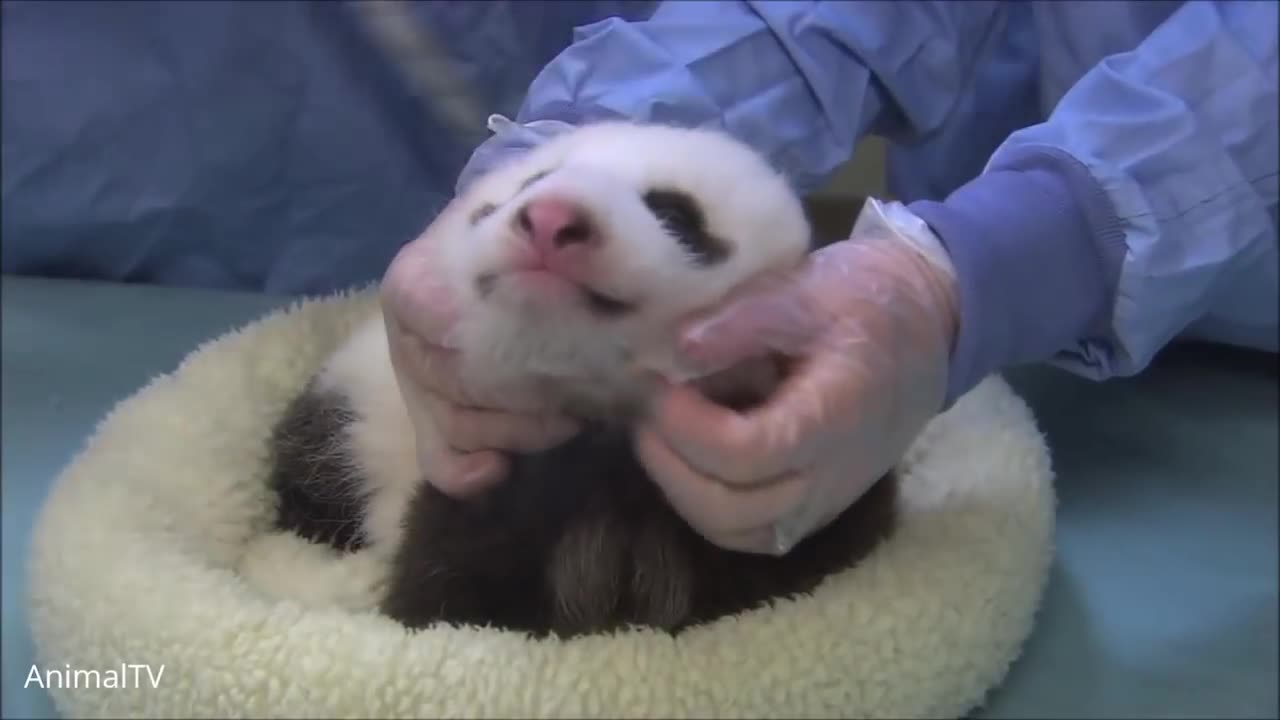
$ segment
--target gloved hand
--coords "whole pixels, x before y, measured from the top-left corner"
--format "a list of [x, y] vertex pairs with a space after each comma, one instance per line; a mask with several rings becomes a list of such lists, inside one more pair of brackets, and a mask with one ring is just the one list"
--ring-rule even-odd
[[[499, 482], [506, 473], [506, 451], [533, 451], [551, 447], [571, 437], [579, 428], [572, 419], [549, 412], [534, 392], [522, 393], [519, 388], [503, 388], [501, 408], [492, 404], [498, 397], [481, 397], [460, 383], [457, 352], [445, 340], [459, 315], [448, 285], [440, 274], [442, 265], [435, 258], [441, 238], [429, 232], [403, 247], [389, 267], [381, 286], [381, 298], [392, 362], [401, 393], [414, 427], [420, 467], [432, 469], [427, 477], [442, 493], [461, 497]], [[458, 182], [461, 195], [474, 179], [572, 126], [551, 121], [520, 126], [496, 114], [488, 119], [495, 136], [478, 148]], [[442, 438], [446, 447], [440, 447], [436, 439]]]
[[392, 363], [399, 388], [413, 425], [420, 467], [432, 469], [427, 479], [446, 495], [461, 497], [488, 487], [505, 476], [507, 459], [503, 451], [533, 451], [558, 445], [578, 430], [573, 420], [546, 411], [535, 393], [520, 393], [518, 388], [504, 388], [501, 407], [490, 405], [497, 398], [472, 392], [460, 381], [457, 351], [447, 345], [448, 334], [459, 316], [448, 286], [440, 276], [440, 264], [433, 259], [439, 240], [428, 233], [403, 248], [393, 261], [383, 282], [381, 297]]
[[957, 328], [958, 301], [953, 269], [946, 251], [927, 226], [898, 203], [884, 205], [870, 199], [847, 240], [815, 252], [798, 272], [781, 283], [747, 289], [710, 315], [689, 323], [680, 348], [689, 362], [709, 373], [766, 353], [780, 354], [794, 361], [789, 375], [762, 406], [742, 414], [712, 404], [687, 385], [667, 385], [635, 439], [638, 454], [675, 509], [698, 532], [718, 546], [741, 551], [781, 555], [834, 519], [902, 458], [926, 423], [943, 408], [949, 359]]

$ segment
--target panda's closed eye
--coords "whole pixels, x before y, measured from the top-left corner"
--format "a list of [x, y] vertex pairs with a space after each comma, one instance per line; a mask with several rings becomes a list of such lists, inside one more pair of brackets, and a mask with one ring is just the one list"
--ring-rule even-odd
[[473, 211], [470, 216], [470, 223], [474, 226], [497, 210], [497, 206], [492, 203], [485, 203]]
[[[476, 225], [497, 210], [497, 206], [493, 203], [485, 203], [473, 211], [470, 216], [470, 221], [472, 225]], [[546, 170], [534, 174], [523, 181], [519, 187], [518, 192], [526, 189], [550, 174], [551, 170]]]
[[652, 189], [644, 194], [643, 201], [648, 208], [689, 253], [697, 264], [707, 266], [718, 264], [728, 258], [732, 249], [728, 243], [708, 231], [704, 215], [698, 203], [688, 194], [677, 190], [663, 189]]
[[521, 184], [519, 189], [522, 191], [528, 188], [550, 174], [551, 170], [546, 170], [544, 171], [538, 172], [529, 177]]

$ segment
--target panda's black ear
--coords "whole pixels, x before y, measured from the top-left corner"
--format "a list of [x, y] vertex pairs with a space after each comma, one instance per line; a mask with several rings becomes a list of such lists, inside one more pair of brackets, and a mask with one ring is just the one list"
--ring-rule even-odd
[[710, 267], [724, 262], [732, 253], [732, 245], [711, 233], [706, 226], [705, 216], [700, 206], [692, 196], [679, 190], [656, 188], [648, 190], [643, 196], [643, 201], [648, 208], [690, 254], [696, 264], [703, 267]]

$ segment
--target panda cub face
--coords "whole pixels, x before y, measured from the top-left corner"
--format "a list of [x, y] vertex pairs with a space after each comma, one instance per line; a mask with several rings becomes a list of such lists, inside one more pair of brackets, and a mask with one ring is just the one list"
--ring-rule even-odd
[[604, 122], [584, 127], [553, 139], [477, 181], [446, 209], [429, 231], [443, 244], [442, 269], [464, 309], [455, 337], [476, 383], [514, 377], [536, 378], [586, 396], [578, 404], [609, 404], [634, 389], [637, 370], [680, 374], [673, 357], [678, 324], [691, 313], [714, 305], [736, 286], [763, 273], [796, 266], [809, 250], [810, 231], [801, 203], [782, 177], [751, 149], [719, 132]]

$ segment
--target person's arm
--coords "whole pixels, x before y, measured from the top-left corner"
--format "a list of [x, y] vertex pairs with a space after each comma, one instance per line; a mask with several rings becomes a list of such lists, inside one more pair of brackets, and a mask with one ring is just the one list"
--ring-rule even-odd
[[1132, 51], [1108, 57], [1091, 70], [1064, 96], [1047, 122], [1016, 132], [994, 154], [983, 174], [941, 202], [915, 202], [910, 208], [936, 231], [952, 256], [959, 282], [960, 328], [953, 353], [948, 403], [990, 373], [1016, 364], [1049, 361], [1094, 380], [1136, 373], [1165, 345], [1204, 313], [1209, 295], [1243, 267], [1260, 260], [1277, 235], [1271, 215], [1277, 201], [1277, 6], [1273, 3], [1222, 3], [1188, 2]]
[[[850, 156], [857, 141], [868, 131], [902, 140], [933, 130], [947, 119], [982, 50], [998, 26], [1000, 2], [691, 2], [680, 0], [663, 3], [647, 21], [633, 22], [611, 19], [577, 29], [573, 44], [554, 59], [534, 80], [516, 120], [521, 123], [541, 122], [547, 128], [609, 118], [723, 128], [764, 153], [803, 193], [813, 190]], [[479, 148], [458, 184], [463, 187], [476, 175], [495, 165], [505, 153], [524, 150], [537, 136], [514, 134], [491, 139]]]

